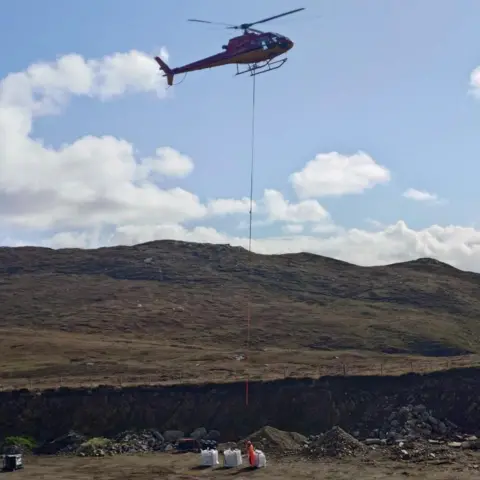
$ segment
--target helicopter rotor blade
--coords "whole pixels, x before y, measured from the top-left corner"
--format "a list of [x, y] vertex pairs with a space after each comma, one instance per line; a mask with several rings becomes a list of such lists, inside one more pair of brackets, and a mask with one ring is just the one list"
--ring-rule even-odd
[[238, 26], [231, 27], [229, 28], [243, 29], [245, 30], [250, 28], [251, 26], [263, 23], [288, 15], [299, 12], [300, 11], [305, 10], [305, 8], [299, 8], [290, 11], [263, 19], [255, 22], [242, 24]]
[[189, 19], [186, 21], [192, 22], [203, 23], [215, 25], [220, 25], [230, 27], [233, 25], [225, 23], [221, 22], [216, 22], [204, 20], [196, 19]]

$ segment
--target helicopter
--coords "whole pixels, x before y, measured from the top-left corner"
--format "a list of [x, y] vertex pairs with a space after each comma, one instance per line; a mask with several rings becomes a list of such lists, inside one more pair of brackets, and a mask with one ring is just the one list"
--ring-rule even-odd
[[[243, 30], [243, 34], [230, 39], [227, 45], [222, 46], [224, 51], [183, 66], [171, 69], [159, 56], [154, 57], [165, 77], [169, 86], [173, 85], [174, 75], [231, 64], [236, 64], [237, 75], [248, 73], [252, 76], [278, 69], [286, 62], [287, 58], [275, 59], [290, 50], [295, 44], [286, 36], [270, 32], [264, 32], [250, 27], [304, 10], [306, 8], [299, 8], [254, 22], [234, 25], [195, 19], [189, 19], [190, 22], [195, 22], [224, 25], [228, 29]], [[242, 71], [240, 66], [247, 65]]]

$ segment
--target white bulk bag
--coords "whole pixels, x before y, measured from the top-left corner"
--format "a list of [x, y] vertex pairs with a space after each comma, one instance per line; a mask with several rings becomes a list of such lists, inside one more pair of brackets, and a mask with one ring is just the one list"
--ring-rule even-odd
[[262, 450], [255, 450], [255, 467], [258, 468], [262, 468], [266, 467], [266, 457]]
[[239, 466], [242, 465], [243, 461], [241, 451], [238, 449], [228, 449], [224, 451], [224, 467], [229, 468], [234, 468]]
[[212, 450], [201, 450], [201, 465], [203, 466], [207, 466], [211, 467], [215, 466], [219, 464], [218, 457], [218, 450], [214, 449], [210, 449]]

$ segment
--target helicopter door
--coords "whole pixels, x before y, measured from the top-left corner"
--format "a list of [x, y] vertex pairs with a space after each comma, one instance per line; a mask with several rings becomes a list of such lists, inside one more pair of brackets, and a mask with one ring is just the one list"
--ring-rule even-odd
[[268, 50], [269, 47], [266, 41], [264, 40], [261, 41], [262, 49], [264, 50]]

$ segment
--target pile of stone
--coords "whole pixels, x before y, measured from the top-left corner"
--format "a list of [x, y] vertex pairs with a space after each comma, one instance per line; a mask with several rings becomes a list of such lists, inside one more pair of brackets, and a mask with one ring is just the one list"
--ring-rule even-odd
[[384, 421], [382, 425], [370, 432], [370, 438], [383, 440], [388, 444], [393, 444], [400, 441], [411, 441], [419, 439], [438, 439], [451, 438], [458, 434], [458, 427], [448, 420], [440, 420], [434, 417], [431, 412], [423, 405], [408, 405], [396, 410], [391, 411]]
[[152, 451], [161, 451], [165, 450], [166, 443], [164, 437], [157, 430], [152, 429], [148, 430], [143, 430], [138, 432], [132, 431], [127, 431], [122, 433], [115, 438], [114, 441], [113, 453], [117, 454], [122, 453], [138, 453]]
[[75, 453], [77, 456], [86, 457], [102, 457], [106, 455], [112, 455], [117, 452], [115, 450], [116, 445], [113, 441], [102, 437], [96, 437], [91, 439], [90, 439], [80, 445], [77, 449]]
[[80, 446], [87, 441], [86, 437], [74, 431], [70, 431], [66, 434], [45, 443], [35, 449], [35, 453], [39, 454], [52, 455], [65, 455], [75, 453]]
[[307, 442], [307, 438], [299, 433], [283, 431], [270, 426], [266, 426], [251, 434], [250, 436], [239, 443], [239, 447], [242, 449], [247, 441], [251, 441], [255, 447], [265, 452], [269, 455], [278, 456], [282, 456], [282, 457], [300, 452]]
[[[71, 431], [62, 436], [47, 442], [35, 449], [35, 453], [41, 454], [58, 455], [99, 456], [122, 454], [131, 454], [156, 451], [162, 451], [173, 449], [177, 441], [185, 436], [184, 431], [174, 430], [168, 430], [162, 434], [153, 428], [139, 431], [126, 431], [111, 439], [100, 437], [90, 439], [76, 432]], [[221, 435], [217, 430], [208, 431], [202, 427], [193, 431], [189, 436], [199, 441], [203, 448], [215, 448]]]
[[164, 451], [166, 446], [165, 440], [162, 434], [155, 430], [151, 429], [150, 430], [132, 431], [127, 431], [122, 433], [113, 439], [101, 438], [93, 438], [81, 444], [75, 451], [76, 455], [81, 456], [99, 456], [125, 454], [133, 454], [157, 451]]
[[335, 457], [342, 457], [364, 455], [369, 449], [361, 442], [349, 434], [339, 427], [335, 426], [330, 430], [323, 434], [310, 437], [307, 444], [304, 448], [304, 452], [309, 458], [322, 456]]
[[[80, 456], [99, 456], [125, 454], [134, 454], [158, 451], [164, 451], [173, 449], [177, 441], [185, 437], [184, 432], [175, 430], [170, 430], [163, 433], [163, 435], [155, 429], [149, 429], [138, 431], [128, 431], [124, 432], [112, 439], [100, 438], [94, 438], [86, 441], [76, 448], [75, 453]], [[201, 427], [193, 431], [189, 437], [199, 441], [202, 448], [212, 448], [216, 447], [217, 443], [216, 439], [220, 438], [220, 433], [215, 430], [208, 432], [205, 428]]]

